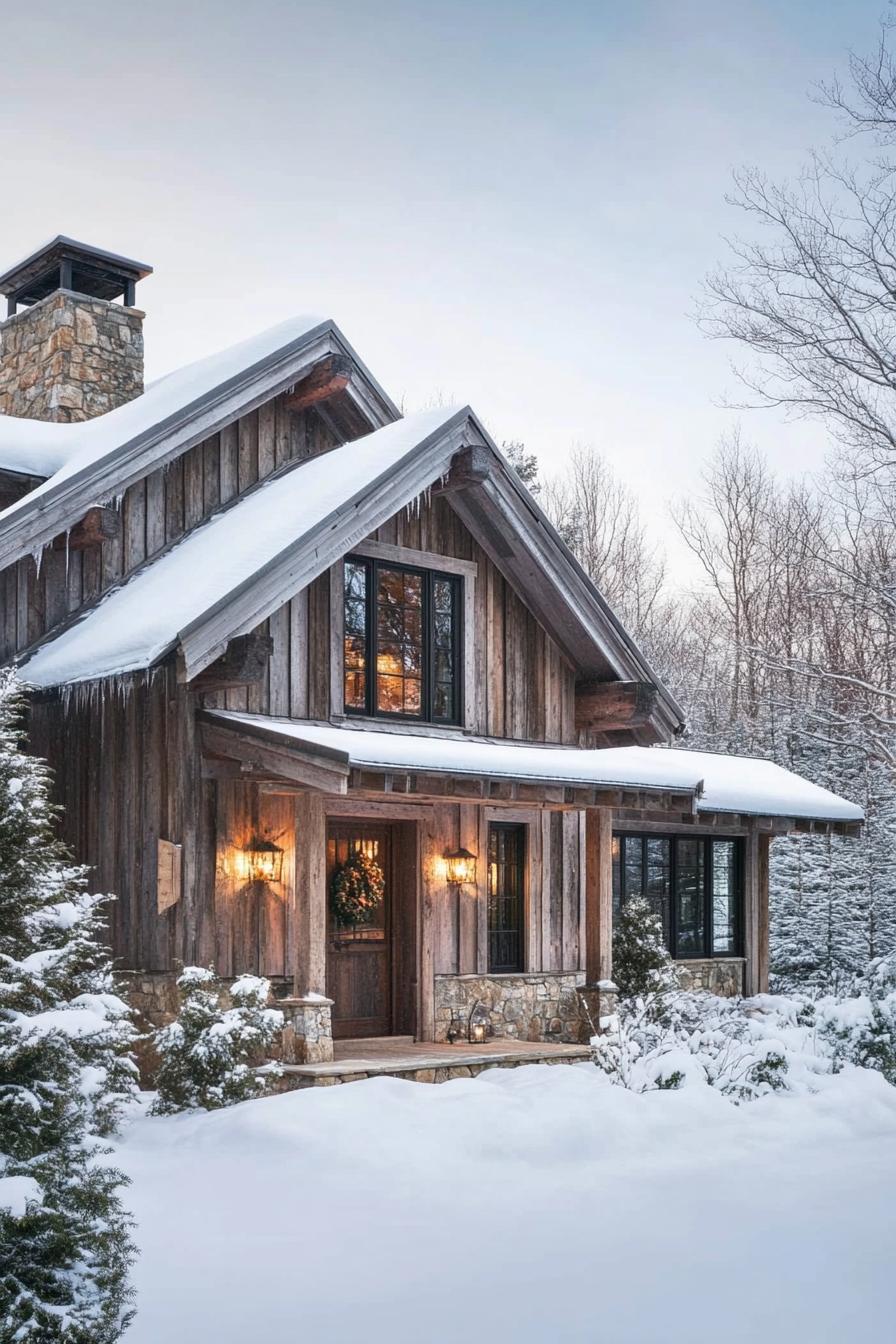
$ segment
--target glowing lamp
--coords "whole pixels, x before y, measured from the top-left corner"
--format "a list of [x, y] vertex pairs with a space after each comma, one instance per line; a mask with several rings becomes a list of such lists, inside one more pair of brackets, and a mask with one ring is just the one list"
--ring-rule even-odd
[[445, 864], [447, 883], [457, 886], [474, 883], [476, 879], [476, 856], [466, 849], [462, 847], [456, 850], [446, 852], [443, 856]]
[[485, 1043], [491, 1031], [491, 1023], [489, 1011], [481, 1001], [477, 1001], [470, 1015], [468, 1026], [468, 1038], [470, 1043], [479, 1044]]
[[283, 849], [268, 838], [255, 836], [244, 848], [245, 869], [248, 880], [270, 883], [279, 883], [282, 877]]

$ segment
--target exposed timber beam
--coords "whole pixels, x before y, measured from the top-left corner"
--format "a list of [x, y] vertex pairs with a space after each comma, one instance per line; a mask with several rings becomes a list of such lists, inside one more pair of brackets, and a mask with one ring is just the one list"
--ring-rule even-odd
[[650, 723], [657, 705], [658, 689], [653, 683], [646, 681], [613, 682], [588, 679], [578, 683], [575, 690], [575, 724], [577, 732], [601, 734], [641, 728]]
[[88, 510], [81, 521], [74, 526], [68, 533], [62, 533], [54, 539], [53, 546], [56, 551], [79, 551], [88, 550], [120, 537], [122, 532], [122, 522], [120, 513], [113, 509], [96, 505]]
[[348, 769], [329, 755], [307, 752], [230, 727], [203, 720], [200, 715], [200, 737], [203, 753], [208, 757], [239, 762], [244, 769], [242, 776], [248, 782], [277, 779], [312, 789], [341, 794], [346, 792]]
[[301, 411], [324, 401], [345, 390], [349, 383], [352, 372], [352, 364], [350, 359], [342, 355], [330, 355], [319, 361], [301, 381], [296, 384], [293, 390], [285, 399], [285, 407], [290, 411]]
[[225, 653], [193, 679], [189, 687], [195, 692], [211, 692], [259, 683], [264, 677], [273, 648], [273, 639], [268, 636], [253, 633], [235, 637], [230, 642]]
[[494, 469], [495, 461], [493, 454], [487, 447], [477, 445], [462, 449], [453, 459], [447, 476], [433, 487], [433, 494], [452, 493], [482, 484]]

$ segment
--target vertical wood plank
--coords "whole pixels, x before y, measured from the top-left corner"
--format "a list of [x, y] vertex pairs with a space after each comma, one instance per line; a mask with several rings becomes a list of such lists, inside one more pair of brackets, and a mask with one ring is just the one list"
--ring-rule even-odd
[[233, 423], [223, 428], [219, 435], [219, 450], [220, 482], [219, 493], [221, 503], [226, 503], [237, 494], [239, 487], [239, 436], [237, 424]]
[[759, 837], [753, 823], [744, 841], [745, 872], [744, 877], [745, 910], [744, 949], [746, 959], [744, 993], [750, 997], [759, 992], [761, 972], [760, 933], [761, 909], [763, 897], [760, 887]]
[[561, 941], [561, 970], [572, 971], [578, 969], [580, 960], [578, 943], [579, 925], [579, 815], [575, 812], [566, 812], [562, 814], [562, 918]]
[[769, 888], [771, 835], [765, 833], [759, 833], [758, 840], [758, 949], [757, 993], [767, 993], [769, 981], [769, 940], [770, 894]]
[[586, 934], [585, 963], [586, 977], [589, 984], [612, 979], [612, 810], [607, 808], [587, 808], [585, 814], [585, 920]]

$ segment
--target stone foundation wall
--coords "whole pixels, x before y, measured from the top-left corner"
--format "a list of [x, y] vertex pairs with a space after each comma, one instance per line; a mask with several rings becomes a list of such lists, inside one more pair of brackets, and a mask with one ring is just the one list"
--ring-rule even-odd
[[100, 415], [142, 395], [144, 371], [143, 312], [111, 302], [59, 290], [0, 324], [0, 413], [51, 422], [79, 422]]
[[744, 958], [714, 958], [702, 960], [684, 960], [675, 962], [682, 990], [703, 990], [727, 997], [743, 994], [745, 962]]
[[544, 973], [489, 976], [435, 976], [435, 1040], [443, 1043], [454, 1033], [460, 1038], [467, 1036], [470, 1016], [478, 1004], [487, 1010], [491, 1036], [531, 1041], [549, 1041], [576, 1043], [588, 1040], [594, 1031], [579, 992], [585, 981], [584, 972]]

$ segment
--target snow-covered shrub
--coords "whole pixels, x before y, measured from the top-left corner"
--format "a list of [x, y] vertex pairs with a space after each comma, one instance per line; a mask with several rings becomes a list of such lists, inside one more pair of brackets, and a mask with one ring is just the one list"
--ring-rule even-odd
[[158, 1095], [152, 1111], [160, 1115], [194, 1108], [215, 1109], [263, 1095], [276, 1073], [270, 1066], [262, 1067], [264, 1055], [284, 1022], [282, 1012], [267, 1007], [270, 990], [269, 980], [251, 975], [241, 975], [230, 988], [231, 1007], [222, 1006], [223, 988], [212, 968], [186, 967], [177, 981], [182, 1001], [177, 1019], [154, 1033], [153, 1039], [161, 1060], [157, 1078]]
[[673, 962], [665, 945], [661, 920], [644, 897], [630, 897], [613, 917], [613, 978], [623, 999], [640, 998], [677, 987], [677, 978]]
[[136, 1071], [128, 1052], [134, 1034], [127, 1006], [113, 994], [108, 949], [102, 945], [102, 910], [107, 898], [87, 895], [85, 870], [73, 867], [54, 834], [55, 809], [50, 804], [47, 766], [19, 750], [23, 703], [12, 676], [0, 674], [0, 1338], [29, 1344], [111, 1344], [121, 1336], [130, 1317], [127, 1275], [134, 1251], [119, 1193], [124, 1177], [101, 1161], [106, 1148], [95, 1135], [113, 1131], [122, 1108], [134, 1096]]
[[836, 1067], [848, 1063], [877, 1070], [891, 1083], [896, 1085], [896, 954], [874, 960], [869, 966], [866, 975], [856, 982], [857, 993], [851, 996], [827, 996], [818, 1000], [814, 1006], [820, 1029], [831, 1049]]
[[679, 991], [621, 1002], [606, 1034], [594, 1037], [592, 1044], [596, 1064], [616, 1083], [638, 1092], [679, 1087], [692, 1082], [707, 1083], [735, 1101], [748, 1100], [788, 1086], [788, 1060], [785, 1046], [745, 1011], [741, 1000], [723, 999], [710, 994]]

